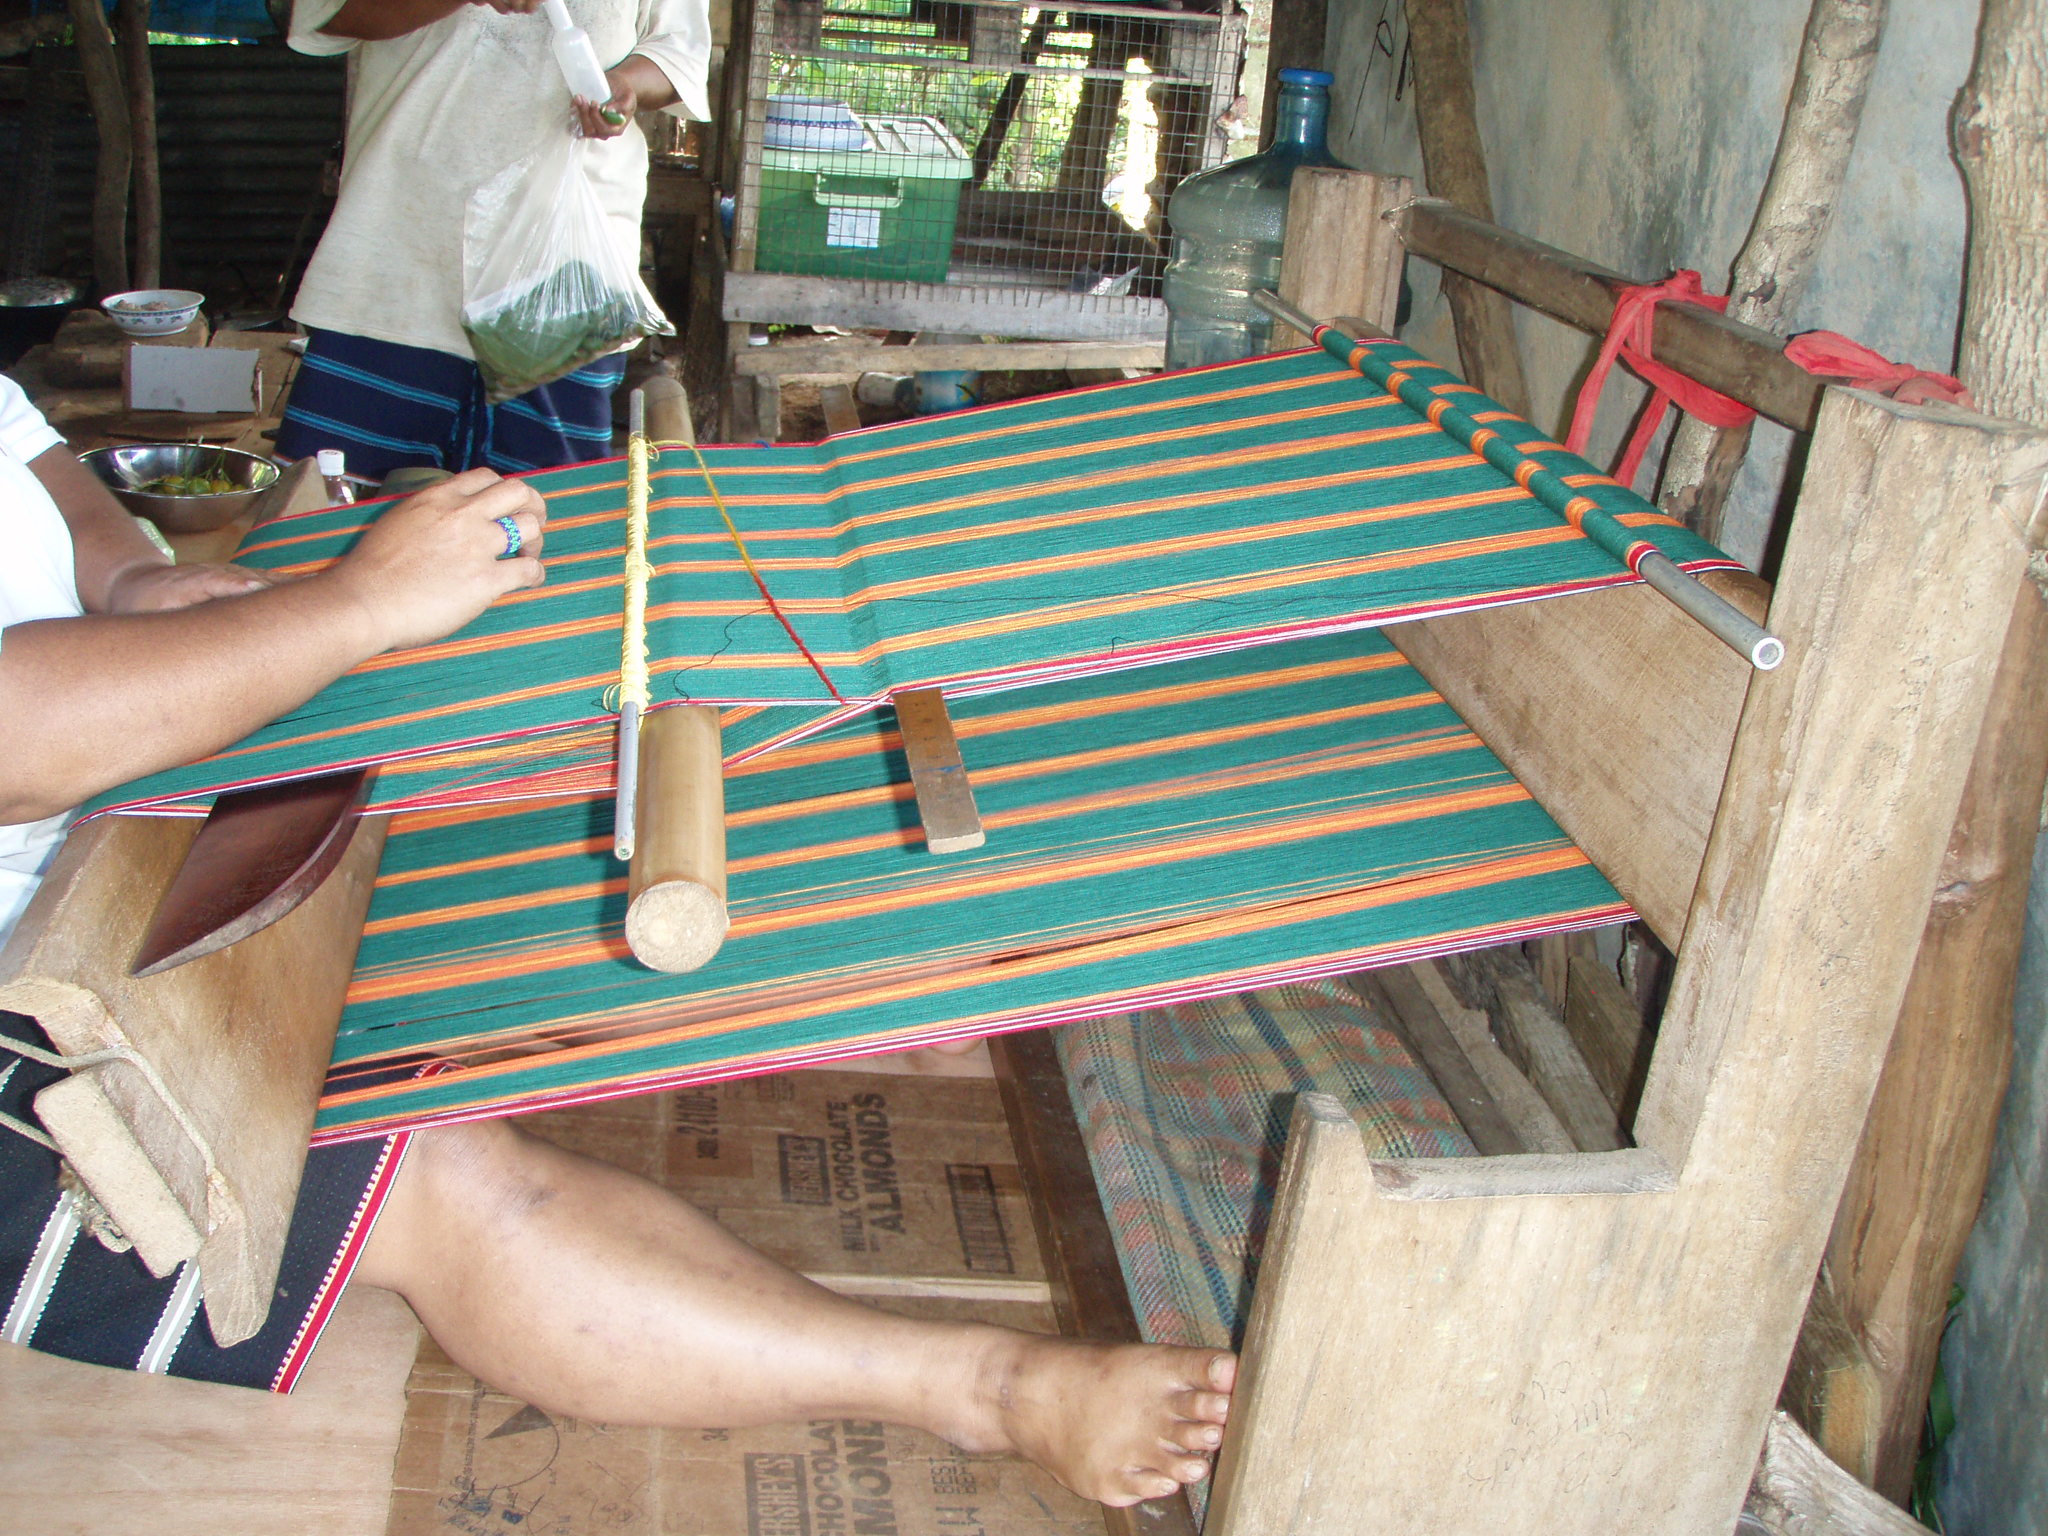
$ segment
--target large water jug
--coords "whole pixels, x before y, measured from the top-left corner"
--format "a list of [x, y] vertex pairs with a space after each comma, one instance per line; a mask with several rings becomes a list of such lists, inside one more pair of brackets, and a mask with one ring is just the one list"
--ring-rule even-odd
[[1185, 178], [1171, 195], [1167, 216], [1175, 238], [1175, 255], [1164, 275], [1164, 297], [1170, 311], [1165, 364], [1178, 368], [1229, 361], [1267, 350], [1273, 322], [1251, 302], [1251, 292], [1277, 285], [1291, 180], [1297, 167], [1337, 165], [1325, 145], [1332, 75], [1320, 70], [1282, 69], [1275, 135], [1266, 152]]

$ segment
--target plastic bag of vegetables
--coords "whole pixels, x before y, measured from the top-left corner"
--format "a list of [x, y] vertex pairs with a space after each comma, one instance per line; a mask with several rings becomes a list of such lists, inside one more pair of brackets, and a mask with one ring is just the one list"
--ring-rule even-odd
[[566, 133], [488, 180], [473, 194], [465, 211], [463, 324], [492, 403], [521, 395], [648, 335], [675, 333], [638, 275], [634, 252], [624, 250], [609, 226], [584, 165], [591, 141]]

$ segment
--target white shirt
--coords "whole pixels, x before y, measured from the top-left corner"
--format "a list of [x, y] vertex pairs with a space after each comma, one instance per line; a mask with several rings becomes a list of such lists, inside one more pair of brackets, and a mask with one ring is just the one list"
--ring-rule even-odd
[[[551, 49], [551, 26], [543, 13], [504, 15], [483, 4], [465, 4], [441, 20], [395, 39], [366, 42], [320, 33], [346, 0], [294, 0], [289, 45], [304, 54], [351, 54], [349, 115], [343, 173], [336, 207], [303, 280], [291, 315], [304, 325], [472, 357], [461, 327], [464, 212], [476, 187], [539, 146], [543, 135], [572, 133], [571, 95]], [[678, 91], [675, 115], [709, 119], [705, 82], [712, 42], [706, 0], [566, 0], [607, 69], [635, 52], [658, 65]], [[616, 138], [590, 143], [584, 162], [630, 270], [640, 265], [640, 220], [646, 185], [647, 146], [637, 122]]]
[[[77, 616], [83, 612], [76, 586], [72, 541], [62, 515], [29, 467], [30, 461], [63, 442], [13, 381], [0, 375], [0, 651], [4, 651], [8, 626], [36, 619]], [[36, 822], [0, 826], [0, 943], [13, 929], [70, 823], [71, 812]], [[0, 754], [14, 750], [12, 722], [0, 718]]]

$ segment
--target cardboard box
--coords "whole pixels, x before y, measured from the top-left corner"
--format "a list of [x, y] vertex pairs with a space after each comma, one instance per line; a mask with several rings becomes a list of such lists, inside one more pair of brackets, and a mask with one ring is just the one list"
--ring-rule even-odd
[[[991, 1080], [803, 1071], [531, 1117], [522, 1124], [553, 1141], [665, 1183], [776, 1259], [845, 1287], [899, 1288], [869, 1303], [907, 1315], [1056, 1331], [999, 1101]], [[607, 1426], [554, 1416], [485, 1388], [425, 1341], [410, 1384], [387, 1536], [868, 1536], [1101, 1536], [1101, 1511], [1016, 1458], [968, 1454], [920, 1431], [850, 1419], [748, 1430], [667, 1431]]]

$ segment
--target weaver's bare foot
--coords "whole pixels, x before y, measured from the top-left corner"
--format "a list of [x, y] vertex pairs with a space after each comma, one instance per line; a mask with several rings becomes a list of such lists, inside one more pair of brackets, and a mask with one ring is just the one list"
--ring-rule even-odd
[[970, 1450], [1010, 1450], [1042, 1466], [1073, 1492], [1117, 1508], [1168, 1495], [1204, 1477], [1221, 1439], [1236, 1371], [1236, 1359], [1226, 1351], [1146, 1345], [1107, 1346], [1081, 1344], [1055, 1338], [1007, 1333], [991, 1342], [982, 1375], [981, 1423], [961, 1426], [948, 1436]]

